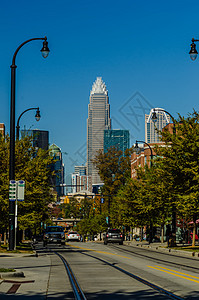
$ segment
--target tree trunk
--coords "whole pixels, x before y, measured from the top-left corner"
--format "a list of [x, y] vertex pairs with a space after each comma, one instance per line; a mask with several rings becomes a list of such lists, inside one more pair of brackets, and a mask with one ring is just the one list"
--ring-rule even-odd
[[4, 231], [4, 245], [6, 245], [6, 231]]
[[161, 224], [161, 243], [164, 243], [164, 224]]
[[195, 246], [195, 242], [196, 228], [196, 224], [194, 221], [193, 226], [193, 233], [192, 246], [193, 248]]
[[25, 230], [23, 230], [22, 239], [23, 242], [25, 239]]

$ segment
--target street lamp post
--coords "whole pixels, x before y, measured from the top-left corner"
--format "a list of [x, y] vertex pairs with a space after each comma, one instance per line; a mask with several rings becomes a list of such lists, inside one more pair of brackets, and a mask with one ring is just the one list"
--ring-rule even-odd
[[20, 130], [19, 122], [23, 114], [28, 111], [33, 110], [37, 110], [36, 113], [35, 117], [36, 121], [39, 121], [41, 117], [40, 115], [40, 111], [38, 106], [37, 108], [31, 108], [27, 109], [23, 112], [21, 113], [18, 119], [16, 129], [16, 139], [19, 139], [19, 128]]
[[[32, 41], [37, 40], [44, 40], [42, 50], [41, 48], [42, 55], [45, 59], [48, 56], [49, 52], [47, 37], [43, 37], [45, 38], [33, 38], [26, 41], [21, 44], [16, 50], [13, 56], [11, 68], [11, 96], [10, 117], [10, 150], [9, 171], [9, 179], [11, 180], [15, 180], [15, 91], [16, 73], [16, 69], [17, 67], [15, 63], [17, 53], [24, 45]], [[13, 201], [9, 201], [9, 249], [10, 251], [14, 250], [15, 246], [15, 202]]]
[[194, 61], [197, 57], [198, 52], [197, 52], [196, 48], [196, 44], [193, 42], [198, 42], [199, 40], [197, 39], [192, 38], [191, 51], [190, 49], [189, 55], [190, 53], [190, 58]]
[[157, 119], [156, 110], [157, 112], [161, 111], [159, 112], [164, 112], [170, 116], [172, 120], [173, 124], [173, 134], [175, 135], [176, 133], [175, 120], [173, 116], [167, 111], [163, 109], [160, 108], [156, 109], [154, 107], [153, 111], [152, 116], [151, 118], [153, 122], [157, 121]]
[[143, 141], [137, 141], [136, 139], [135, 147], [134, 147], [137, 151], [139, 148], [138, 143], [142, 143], [147, 145], [149, 147], [151, 154], [150, 153], [151, 159], [150, 165], [152, 166], [153, 154], [151, 146], [147, 143]]
[[[175, 137], [176, 133], [175, 120], [174, 118], [169, 112], [165, 110], [160, 108], [156, 109], [154, 107], [152, 115], [152, 120], [154, 121], [158, 120], [157, 119], [156, 111], [160, 111], [164, 112], [170, 116], [172, 120], [173, 124], [173, 133]], [[172, 218], [172, 232], [175, 233], [176, 233], [176, 211], [174, 206], [173, 205]]]
[[[147, 143], [143, 141], [137, 141], [136, 139], [135, 147], [134, 147], [136, 150], [136, 152], [139, 148], [138, 143], [142, 143], [147, 145], [149, 148], [151, 153], [150, 154], [151, 159], [150, 164], [151, 168], [152, 166], [153, 156], [153, 152], [151, 146]], [[152, 234], [153, 226], [151, 221], [150, 220], [150, 224], [149, 239], [149, 245], [152, 241]]]

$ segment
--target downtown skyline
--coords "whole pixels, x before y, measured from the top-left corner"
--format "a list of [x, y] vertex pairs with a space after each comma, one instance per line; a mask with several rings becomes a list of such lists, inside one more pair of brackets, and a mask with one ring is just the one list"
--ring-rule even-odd
[[191, 5], [186, 1], [181, 1], [161, 3], [157, 1], [137, 3], [133, 1], [126, 1], [122, 4], [114, 1], [96, 3], [92, 1], [78, 2], [72, 3], [68, 1], [49, 1], [47, 5], [38, 1], [28, 3], [24, 0], [17, 2], [13, 0], [1, 4], [1, 37], [2, 41], [1, 52], [0, 87], [1, 106], [0, 115], [0, 123], [4, 123], [6, 127], [6, 132], [9, 132], [10, 96], [10, 68], [12, 56], [17, 47], [25, 40], [34, 37], [47, 36], [50, 50], [49, 57], [44, 60], [40, 55], [41, 43], [35, 42], [24, 47], [19, 54], [16, 61], [16, 120], [22, 111], [30, 107], [40, 107], [41, 115], [41, 120], [36, 123], [33, 112], [25, 113], [20, 122], [21, 129], [33, 129], [48, 130], [50, 143], [58, 145], [68, 155], [63, 155], [66, 173], [74, 171], [74, 165], [80, 165], [85, 162], [86, 154], [86, 121], [88, 114], [89, 94], [96, 77], [102, 77], [109, 91], [110, 114], [113, 129], [125, 129], [130, 130], [131, 140], [131, 146], [136, 139], [143, 140], [145, 135], [144, 121], [146, 116], [153, 107], [161, 107], [169, 112], [176, 118], [179, 113], [185, 116], [194, 109], [198, 111], [198, 81], [199, 61], [192, 62], [189, 57], [190, 46], [192, 37], [199, 38], [197, 11], [199, 4], [196, 0]]

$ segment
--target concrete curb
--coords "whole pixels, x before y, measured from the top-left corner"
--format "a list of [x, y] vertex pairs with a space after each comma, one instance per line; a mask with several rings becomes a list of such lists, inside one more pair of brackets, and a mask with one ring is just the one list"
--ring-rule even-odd
[[178, 250], [170, 248], [164, 248], [160, 246], [157, 246], [153, 244], [153, 246], [144, 244], [135, 244], [126, 241], [125, 244], [126, 245], [134, 247], [139, 247], [156, 252], [160, 252], [164, 253], [165, 252], [172, 255], [177, 255], [187, 257], [192, 257], [198, 259], [199, 259], [199, 252], [189, 251], [182, 250]]
[[4, 252], [0, 253], [0, 257], [18, 257], [16, 256], [21, 257], [27, 257], [38, 256], [37, 252], [35, 251], [37, 250], [33, 250], [33, 253], [20, 253]]

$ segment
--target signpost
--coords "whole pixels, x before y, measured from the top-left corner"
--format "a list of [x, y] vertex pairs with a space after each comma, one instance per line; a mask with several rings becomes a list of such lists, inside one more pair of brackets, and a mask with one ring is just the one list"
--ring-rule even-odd
[[14, 180], [10, 180], [9, 187], [9, 201], [15, 201], [17, 196], [17, 182]]
[[24, 195], [25, 185], [25, 181], [21, 180], [20, 179], [17, 183], [17, 200], [20, 201], [24, 201]]
[[13, 180], [10, 180], [9, 187], [9, 201], [15, 201], [15, 242], [14, 249], [16, 249], [16, 241], [17, 223], [17, 209], [18, 207], [17, 202], [20, 201], [24, 201], [24, 195], [25, 185], [25, 181], [21, 180], [17, 181]]

